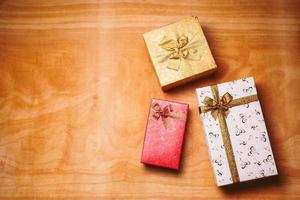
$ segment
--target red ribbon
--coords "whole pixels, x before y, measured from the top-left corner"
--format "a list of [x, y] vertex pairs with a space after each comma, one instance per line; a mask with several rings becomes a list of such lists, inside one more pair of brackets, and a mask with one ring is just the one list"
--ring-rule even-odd
[[154, 103], [152, 107], [153, 114], [152, 116], [157, 120], [161, 117], [163, 119], [169, 117], [173, 117], [171, 114], [170, 116], [171, 112], [173, 112], [173, 109], [171, 105], [172, 104], [169, 104], [165, 106], [162, 108], [158, 103]]
[[172, 105], [170, 104], [167, 105], [162, 108], [158, 103], [154, 103], [152, 106], [152, 115], [156, 120], [160, 120], [158, 119], [161, 118], [166, 129], [168, 127], [170, 122], [169, 123], [169, 118], [175, 118], [180, 120], [184, 120], [185, 119], [185, 115], [182, 113], [178, 113], [173, 111]]

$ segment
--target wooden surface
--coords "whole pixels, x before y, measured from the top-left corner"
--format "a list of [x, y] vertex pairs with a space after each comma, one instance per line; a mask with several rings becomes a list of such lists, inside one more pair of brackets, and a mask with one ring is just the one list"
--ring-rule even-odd
[[[23, 197], [30, 199], [39, 198], [92, 199], [242, 199], [300, 199], [300, 156], [299, 114], [300, 106], [300, 1], [227, 1], [182, 1], [175, 4], [174, 1], [70, 1], [55, 0], [43, 1], [35, 0], [6, 1], [0, 0], [0, 199]], [[212, 84], [236, 79], [250, 75], [255, 77], [280, 176], [264, 180], [251, 182], [223, 189], [216, 188], [201, 127], [194, 92], [195, 88]], [[191, 15], [197, 15], [202, 24], [219, 70], [213, 75], [167, 92], [162, 92], [152, 66], [142, 37], [142, 33]], [[181, 168], [179, 173], [157, 168], [143, 166], [140, 162], [146, 119], [151, 97], [170, 99], [190, 103], [191, 110]]]

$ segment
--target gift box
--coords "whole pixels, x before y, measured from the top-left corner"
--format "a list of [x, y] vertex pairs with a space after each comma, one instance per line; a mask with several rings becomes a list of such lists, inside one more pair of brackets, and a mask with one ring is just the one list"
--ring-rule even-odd
[[220, 186], [231, 184], [237, 182], [241, 182], [264, 177], [276, 175], [278, 174], [264, 120], [253, 77], [243, 79], [224, 83], [207, 87], [196, 89], [196, 93], [199, 104], [199, 110], [201, 116], [210, 156], [217, 185]]
[[145, 135], [143, 148], [141, 160], [142, 163], [157, 166], [163, 167], [171, 169], [179, 169], [181, 155], [185, 132], [187, 118], [188, 112], [188, 104], [181, 103], [170, 101], [156, 99], [152, 99], [148, 119]]
[[144, 34], [144, 39], [161, 86], [164, 91], [198, 78], [208, 74], [212, 72], [216, 69], [216, 65], [201, 27], [198, 21], [197, 17], [190, 17], [177, 22], [152, 31]]

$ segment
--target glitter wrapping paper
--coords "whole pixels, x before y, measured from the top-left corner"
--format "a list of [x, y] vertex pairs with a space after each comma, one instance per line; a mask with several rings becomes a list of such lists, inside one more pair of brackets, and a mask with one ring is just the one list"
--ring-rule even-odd
[[142, 163], [157, 166], [163, 167], [171, 169], [179, 169], [184, 138], [187, 118], [188, 114], [188, 104], [170, 101], [156, 99], [152, 99], [151, 103], [145, 135], [143, 148], [141, 160]]
[[206, 75], [214, 71], [217, 67], [197, 17], [189, 17], [179, 21], [144, 34], [144, 39], [161, 86], [164, 91]]
[[[217, 185], [220, 186], [231, 184], [235, 182], [242, 182], [278, 174], [271, 147], [261, 108], [253, 78], [251, 77], [239, 80], [223, 83], [216, 86], [210, 86], [196, 89], [196, 94], [198, 99], [202, 122], [212, 165]], [[212, 103], [209, 99], [215, 99], [214, 91], [218, 90], [218, 97], [223, 100], [223, 107]], [[213, 114], [218, 118], [214, 118], [212, 113], [213, 107], [217, 108], [224, 107], [223, 114], [217, 113]], [[235, 103], [243, 98], [245, 99], [250, 98], [251, 102], [245, 103]], [[224, 135], [224, 127], [220, 125], [223, 119], [227, 127], [225, 128], [228, 132]], [[231, 103], [226, 103], [225, 96], [232, 96]], [[251, 99], [251, 97], [258, 98], [255, 100]], [[226, 111], [226, 105], [230, 106]], [[225, 140], [227, 134], [228, 141]], [[208, 107], [208, 104], [213, 105]], [[225, 116], [224, 119], [221, 115]]]

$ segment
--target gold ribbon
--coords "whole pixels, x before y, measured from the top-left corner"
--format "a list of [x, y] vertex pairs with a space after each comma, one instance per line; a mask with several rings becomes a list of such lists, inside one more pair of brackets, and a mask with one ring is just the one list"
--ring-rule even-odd
[[170, 104], [167, 105], [162, 108], [159, 103], [154, 103], [152, 106], [151, 111], [152, 109], [152, 115], [154, 119], [159, 120], [159, 118], [161, 118], [166, 129], [169, 125], [169, 121], [168, 118], [175, 118], [180, 120], [184, 120], [184, 116], [185, 117], [183, 113], [174, 112], [172, 105]]
[[160, 63], [168, 61], [167, 62], [167, 68], [178, 71], [181, 69], [183, 73], [187, 74], [191, 74], [192, 72], [191, 65], [190, 67], [189, 61], [194, 60], [199, 60], [201, 57], [199, 48], [201, 43], [201, 38], [198, 37], [199, 33], [195, 33], [193, 37], [189, 38], [185, 35], [177, 36], [175, 38], [168, 35], [166, 36], [160, 41], [159, 45], [162, 49], [166, 50], [158, 57], [162, 57], [163, 58], [159, 60]]
[[223, 140], [225, 150], [228, 161], [232, 179], [233, 182], [239, 182], [239, 177], [235, 160], [232, 146], [226, 121], [226, 119], [232, 107], [250, 103], [258, 100], [257, 95], [253, 95], [235, 99], [227, 92], [220, 98], [218, 88], [215, 84], [214, 86], [211, 86], [211, 90], [214, 98], [207, 97], [207, 95], [204, 99], [204, 106], [199, 106], [200, 113], [205, 113], [209, 112], [216, 121], [218, 119], [221, 132]]

